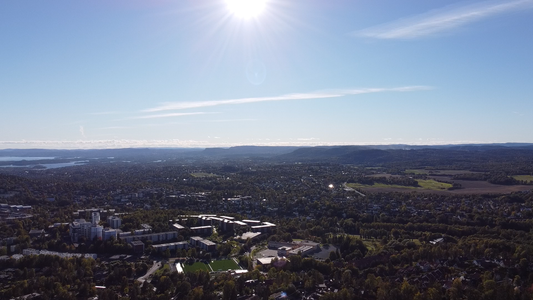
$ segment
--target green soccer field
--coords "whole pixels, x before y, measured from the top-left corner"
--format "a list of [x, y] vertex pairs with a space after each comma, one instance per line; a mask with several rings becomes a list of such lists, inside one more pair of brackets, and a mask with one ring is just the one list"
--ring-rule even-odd
[[237, 270], [242, 269], [232, 260], [215, 260], [210, 263], [210, 265], [214, 272], [215, 271], [222, 271], [233, 270]]
[[183, 269], [185, 273], [190, 272], [194, 272], [198, 270], [210, 271], [208, 267], [205, 263], [200, 262], [196, 262], [193, 264], [188, 264], [184, 263], [183, 265]]

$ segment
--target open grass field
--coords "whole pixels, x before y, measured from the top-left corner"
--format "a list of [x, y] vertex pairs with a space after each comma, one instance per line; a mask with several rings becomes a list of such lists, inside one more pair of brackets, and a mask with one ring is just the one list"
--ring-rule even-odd
[[447, 183], [440, 182], [430, 179], [428, 180], [417, 180], [422, 189], [431, 190], [447, 190], [447, 189], [452, 187], [454, 185]]
[[353, 188], [369, 189], [380, 188], [382, 189], [385, 188], [403, 189], [408, 190], [445, 190], [453, 186], [451, 184], [439, 182], [432, 179], [426, 180], [417, 180], [417, 181], [421, 187], [406, 186], [398, 185], [391, 185], [379, 183], [376, 183], [372, 185], [367, 185], [355, 183], [348, 183], [347, 186]]
[[237, 270], [242, 269], [232, 260], [215, 260], [210, 263], [210, 265], [214, 272], [215, 271], [222, 271], [233, 270]]
[[513, 179], [524, 181], [533, 181], [533, 175], [516, 175], [511, 177], [515, 178]]
[[214, 177], [218, 177], [218, 175], [211, 173], [191, 173], [191, 176], [198, 178]]
[[414, 175], [423, 174], [429, 174], [429, 170], [421, 169], [406, 169], [405, 172], [407, 174], [416, 174]]
[[436, 170], [416, 169], [406, 169], [405, 172], [407, 174], [413, 174], [418, 175], [422, 174], [433, 175], [449, 175], [451, 176], [460, 174], [475, 173], [481, 173], [479, 172], [475, 172], [467, 170]]
[[[366, 185], [355, 183], [346, 183], [346, 187], [357, 189], [361, 189], [367, 192], [411, 192], [415, 191], [422, 192], [429, 192], [441, 194], [487, 194], [489, 193], [504, 194], [515, 192], [533, 190], [533, 186], [529, 185], [502, 185], [492, 184], [486, 181], [457, 180], [451, 177], [456, 174], [473, 173], [481, 173], [463, 170], [437, 170], [441, 173], [436, 173], [428, 174], [428, 180], [417, 180], [421, 187], [415, 187], [395, 185], [378, 184], [370, 185]], [[533, 175], [515, 175], [514, 178], [518, 180], [533, 181]], [[444, 181], [457, 183], [461, 185], [462, 189], [448, 190], [451, 185], [438, 181]], [[430, 171], [420, 169], [416, 171]], [[378, 174], [382, 177], [387, 174]]]
[[445, 177], [439, 176], [438, 178], [442, 180], [455, 182], [461, 184], [463, 188], [455, 190], [450, 191], [446, 191], [447, 193], [460, 194], [476, 194], [495, 193], [504, 194], [514, 192], [522, 191], [533, 190], [533, 186], [527, 185], [500, 185], [492, 184], [486, 181], [480, 181], [458, 180], [454, 180], [450, 177]]
[[406, 190], [413, 189], [413, 190], [417, 188], [413, 187], [396, 185], [389, 185], [378, 183], [373, 184], [375, 185], [368, 185], [356, 183], [348, 183], [345, 185], [351, 188], [366, 189], [370, 189], [389, 188], [404, 189]]
[[183, 264], [183, 268], [184, 272], [194, 272], [198, 270], [210, 271], [210, 270], [206, 264], [201, 262], [196, 262], [190, 265], [185, 263]]

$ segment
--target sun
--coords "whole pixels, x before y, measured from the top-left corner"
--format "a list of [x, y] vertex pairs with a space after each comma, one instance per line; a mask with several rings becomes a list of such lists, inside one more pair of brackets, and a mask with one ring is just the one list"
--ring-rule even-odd
[[226, 0], [229, 10], [235, 15], [240, 18], [247, 19], [255, 17], [259, 15], [264, 9], [267, 0]]

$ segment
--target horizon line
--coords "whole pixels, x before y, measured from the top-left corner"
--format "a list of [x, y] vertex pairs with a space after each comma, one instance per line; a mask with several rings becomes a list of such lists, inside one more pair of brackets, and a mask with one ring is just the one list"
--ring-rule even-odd
[[[335, 147], [358, 146], [400, 146], [423, 147], [450, 146], [469, 145], [473, 146], [494, 145], [524, 144], [533, 146], [533, 142], [492, 142], [470, 141], [455, 141], [441, 142], [437, 141], [431, 142], [426, 141], [424, 142], [404, 142], [392, 143], [364, 142], [356, 143], [352, 142], [348, 143], [344, 142], [329, 142], [319, 143], [315, 142], [311, 143], [301, 142], [283, 142], [261, 143], [237, 143], [209, 144], [205, 143], [204, 145], [197, 144], [181, 145], [168, 143], [156, 145], [137, 143], [134, 145], [125, 143], [122, 145], [113, 145], [115, 146], [99, 144], [104, 147], [76, 147], [72, 144], [75, 147], [43, 147], [43, 144], [33, 147], [20, 148], [16, 147], [0, 148], [0, 151], [33, 150], [61, 150], [65, 151], [76, 150], [109, 150], [132, 149], [202, 149], [219, 148], [252, 147], [293, 147], [297, 148], [302, 147]], [[20, 143], [8, 143], [14, 146]], [[56, 142], [63, 145], [66, 142]], [[0, 145], [7, 143], [0, 141]], [[48, 142], [48, 144], [56, 144], [53, 142]]]

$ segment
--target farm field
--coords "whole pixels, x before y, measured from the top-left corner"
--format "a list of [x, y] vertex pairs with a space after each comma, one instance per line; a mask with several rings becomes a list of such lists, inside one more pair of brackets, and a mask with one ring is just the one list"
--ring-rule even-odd
[[461, 174], [480, 173], [482, 172], [477, 172], [466, 170], [436, 170], [416, 169], [408, 169], [404, 171], [407, 174], [413, 174], [418, 175], [422, 174], [433, 175], [449, 175], [451, 176]]
[[452, 184], [440, 182], [431, 179], [429, 180], [417, 180], [421, 188], [428, 190], [447, 190], [447, 189], [452, 187], [453, 186]]
[[450, 177], [443, 177], [439, 176], [440, 180], [451, 181], [461, 184], [463, 188], [446, 192], [457, 194], [474, 194], [495, 193], [499, 193], [503, 194], [508, 193], [522, 191], [533, 190], [533, 186], [527, 185], [498, 185], [490, 183], [486, 181], [480, 181], [458, 180], [454, 180]]
[[393, 185], [389, 185], [380, 183], [376, 183], [372, 185], [368, 185], [356, 183], [348, 183], [345, 185], [352, 188], [367, 189], [372, 189], [387, 188], [391, 188], [409, 190], [413, 190], [417, 188], [415, 187], [409, 186]]
[[[366, 192], [413, 192], [411, 191], [453, 194], [478, 194], [493, 193], [504, 194], [514, 192], [533, 190], [533, 186], [529, 185], [500, 185], [492, 184], [486, 181], [453, 180], [450, 174], [446, 176], [440, 175], [429, 176], [430, 181], [417, 180], [422, 187], [415, 187], [395, 185], [378, 184], [370, 185], [366, 185], [354, 183], [347, 183], [346, 186], [352, 188], [364, 190]], [[449, 190], [440, 188], [438, 187], [444, 187], [445, 183], [438, 182], [435, 180], [440, 180], [457, 183], [462, 185], [462, 189]]]
[[[463, 170], [438, 170], [449, 174], [437, 173], [428, 174], [428, 180], [417, 180], [420, 187], [396, 185], [390, 185], [379, 183], [372, 185], [368, 185], [356, 183], [347, 183], [346, 187], [363, 190], [366, 192], [374, 192], [378, 193], [385, 192], [428, 192], [440, 194], [485, 194], [489, 193], [502, 194], [533, 190], [533, 186], [529, 185], [505, 185], [493, 184], [486, 181], [462, 180], [453, 179], [452, 176], [456, 174], [473, 173], [481, 173]], [[533, 181], [533, 175], [515, 175], [514, 178], [518, 180]], [[452, 185], [445, 183], [438, 180], [461, 184], [462, 188], [453, 190], [447, 190]], [[394, 175], [382, 173], [368, 176], [371, 177], [400, 177], [400, 175]], [[418, 169], [411, 169], [405, 171], [423, 171], [427, 172], [430, 170]]]
[[232, 260], [217, 260], [213, 261], [209, 264], [213, 270], [214, 271], [222, 271], [233, 270], [237, 270], [242, 269]]
[[515, 178], [513, 179], [524, 181], [533, 181], [533, 175], [516, 175], [511, 177]]
[[380, 188], [380, 189], [387, 188], [401, 189], [410, 190], [445, 190], [453, 186], [451, 184], [439, 182], [432, 179], [426, 180], [417, 180], [420, 186], [420, 187], [407, 186], [397, 185], [391, 185], [380, 183], [376, 183], [372, 185], [367, 185], [355, 183], [348, 183], [347, 186], [353, 188], [369, 189]]

